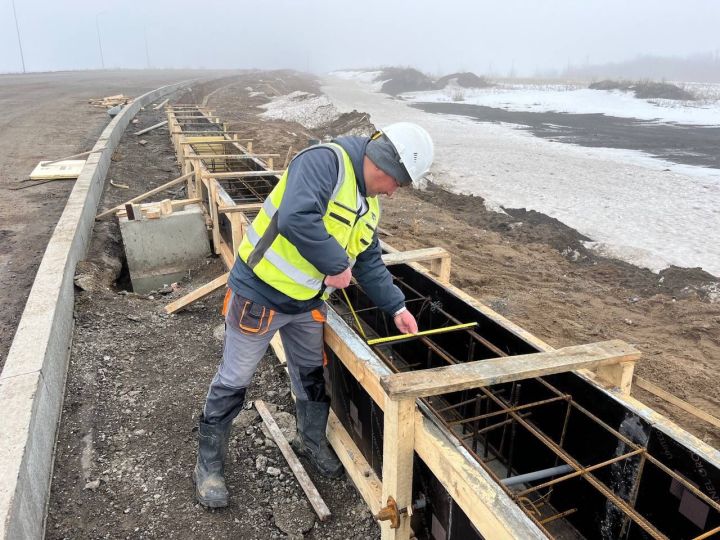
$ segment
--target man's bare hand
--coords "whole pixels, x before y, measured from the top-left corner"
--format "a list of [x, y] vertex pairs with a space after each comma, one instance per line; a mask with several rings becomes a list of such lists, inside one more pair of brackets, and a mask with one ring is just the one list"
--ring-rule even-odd
[[351, 280], [352, 274], [350, 267], [349, 267], [342, 272], [336, 275], [330, 276], [326, 276], [324, 282], [327, 287], [332, 287], [336, 289], [344, 289], [349, 285]]
[[394, 317], [394, 321], [396, 326], [401, 333], [406, 334], [414, 334], [418, 332], [418, 326], [416, 321], [413, 315], [409, 311], [405, 310]]

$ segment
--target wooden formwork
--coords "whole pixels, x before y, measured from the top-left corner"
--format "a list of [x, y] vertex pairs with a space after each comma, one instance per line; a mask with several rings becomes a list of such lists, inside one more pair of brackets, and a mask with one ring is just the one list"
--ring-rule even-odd
[[[453, 435], [432, 420], [421, 398], [453, 391], [575, 370], [606, 388], [615, 388], [619, 394], [629, 394], [634, 364], [640, 354], [625, 342], [613, 341], [554, 350], [545, 346], [546, 352], [479, 361], [443, 368], [396, 374], [380, 361], [369, 346], [331, 309], [325, 331], [325, 342], [384, 413], [383, 461], [382, 474], [377, 476], [333, 412], [328, 424], [328, 437], [354, 483], [373, 513], [388, 518], [381, 522], [382, 539], [409, 539], [411, 534], [413, 458], [416, 454], [424, 462], [466, 514], [473, 525], [484, 538], [545, 538], [542, 527], [529, 518], [455, 439]], [[273, 159], [279, 155], [253, 153], [252, 140], [238, 138], [238, 132], [230, 132], [211, 111], [195, 106], [167, 107], [168, 124], [178, 160], [187, 179], [187, 197], [202, 201], [212, 233], [215, 251], [230, 269], [246, 226], [263, 201], [237, 204], [219, 181], [268, 176], [276, 178], [284, 172], [273, 168]], [[385, 244], [385, 264], [407, 264], [434, 277], [458, 294], [464, 294], [449, 284], [450, 256], [444, 249], [432, 248], [402, 253]], [[229, 274], [224, 275], [167, 307], [173, 312], [225, 285]], [[272, 344], [277, 356], [284, 362], [285, 354], [277, 335]], [[221, 219], [229, 219], [231, 232], [229, 238], [221, 233]], [[231, 170], [238, 163], [248, 164], [244, 171]], [[429, 263], [430, 269], [423, 267], [418, 262]]]

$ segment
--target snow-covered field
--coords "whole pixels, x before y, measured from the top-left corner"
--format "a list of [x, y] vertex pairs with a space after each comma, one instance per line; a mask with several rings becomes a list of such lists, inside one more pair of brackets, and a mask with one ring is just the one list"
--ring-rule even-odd
[[[460, 116], [427, 113], [412, 107], [406, 102], [378, 93], [374, 75], [347, 72], [339, 76], [328, 76], [324, 82], [323, 91], [339, 113], [357, 110], [370, 113], [372, 122], [379, 127], [397, 121], [413, 121], [427, 128], [436, 144], [436, 158], [432, 170], [434, 182], [458, 193], [471, 193], [484, 197], [490, 208], [522, 208], [533, 209], [553, 217], [593, 239], [591, 247], [603, 253], [658, 271], [672, 264], [683, 267], [700, 267], [720, 277], [720, 170], [672, 164], [635, 151], [583, 147], [544, 140], [510, 126], [484, 123]], [[301, 116], [312, 115], [312, 101], [306, 100]], [[283, 115], [283, 107], [277, 102], [272, 114]], [[296, 104], [287, 106], [288, 115], [297, 114]]]
[[651, 121], [701, 125], [720, 125], [720, 102], [717, 95], [720, 90], [720, 85], [708, 85], [704, 88], [688, 88], [707, 98], [696, 101], [680, 101], [661, 99], [638, 99], [631, 93], [614, 90], [610, 91], [589, 89], [571, 85], [512, 85], [506, 84], [482, 89], [468, 89], [449, 84], [444, 90], [406, 93], [401, 97], [414, 102], [452, 102], [479, 105], [516, 111], [539, 112], [561, 112], [578, 114], [597, 113], [626, 118], [634, 118]]

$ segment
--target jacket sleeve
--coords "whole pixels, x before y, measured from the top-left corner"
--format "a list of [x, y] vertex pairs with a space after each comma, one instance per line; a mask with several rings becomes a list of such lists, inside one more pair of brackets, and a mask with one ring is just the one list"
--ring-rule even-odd
[[339, 164], [333, 150], [320, 147], [304, 153], [295, 158], [290, 164], [286, 188], [278, 213], [278, 231], [298, 249], [299, 253], [322, 273], [326, 275], [337, 275], [349, 266], [349, 260], [345, 251], [326, 229], [323, 220], [329, 201], [337, 181]]
[[357, 257], [356, 263], [353, 268], [353, 275], [374, 304], [387, 313], [392, 315], [405, 305], [405, 297], [401, 290], [393, 283], [392, 277], [381, 258], [382, 252], [376, 234], [371, 245]]

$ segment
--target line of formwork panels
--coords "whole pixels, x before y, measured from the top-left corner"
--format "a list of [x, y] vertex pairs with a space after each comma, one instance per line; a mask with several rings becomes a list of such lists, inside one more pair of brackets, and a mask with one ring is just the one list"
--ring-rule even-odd
[[[260, 203], [268, 196], [278, 179], [267, 169], [273, 165], [274, 154], [252, 154], [252, 140], [238, 138], [237, 133], [227, 134], [225, 124], [219, 124], [219, 118], [211, 116], [208, 111], [199, 109], [191, 117], [201, 119], [204, 123], [215, 126], [216, 130], [206, 134], [186, 134], [188, 113], [168, 108], [166, 112], [172, 140], [176, 155], [184, 174], [193, 173], [187, 184], [188, 196], [202, 200], [201, 205], [210, 223], [214, 250], [228, 265], [232, 264], [246, 226], [258, 209], [236, 212], [237, 204]], [[229, 177], [213, 177], [225, 174]], [[190, 129], [195, 129], [195, 122]], [[223, 163], [218, 166], [218, 159]]]
[[[459, 499], [464, 500], [469, 513], [459, 512], [456, 517], [461, 516], [455, 520], [456, 524], [462, 522], [462, 516], [466, 519], [465, 524], [469, 515], [475, 516], [475, 519], [470, 519], [471, 524], [478, 524], [477, 530], [482, 530], [483, 527], [492, 534], [498, 536], [487, 536], [490, 537], [503, 537], [500, 531], [503, 527], [507, 531], [511, 531], [509, 537], [519, 537], [517, 536], [511, 536], [519, 532], [523, 526], [527, 526], [534, 527], [533, 531], [542, 535], [547, 533], [542, 524], [556, 521], [561, 522], [567, 517], [573, 513], [578, 513], [577, 509], [570, 509], [547, 516], [542, 516], [542, 520], [532, 515], [532, 507], [529, 515], [524, 514], [520, 506], [510, 504], [523, 516], [518, 521], [518, 515], [512, 515], [508, 517], [506, 523], [498, 525], [494, 520], [487, 521], [482, 509], [478, 510], [473, 506], [477, 500], [485, 500], [478, 494], [484, 490], [486, 495], [488, 488], [493, 495], [493, 498], [497, 497], [498, 493], [503, 493], [509, 498], [508, 491], [503, 489], [496, 481], [497, 479], [480, 463], [474, 458], [476, 453], [472, 448], [468, 449], [466, 444], [463, 443], [453, 431], [443, 424], [442, 419], [436, 418], [436, 420], [431, 422], [441, 433], [446, 440], [452, 441], [451, 446], [459, 451], [465, 462], [465, 466], [469, 466], [472, 471], [476, 466], [485, 473], [479, 475], [485, 479], [482, 482], [471, 476], [474, 482], [475, 489], [467, 487], [463, 482], [458, 483], [460, 476], [467, 477], [467, 470], [461, 466], [456, 470], [462, 470], [462, 474], [456, 476], [453, 472], [449, 473], [445, 470], [436, 471], [438, 474], [433, 473], [436, 479], [440, 479], [444, 478], [448, 486], [443, 485], [443, 489], [447, 489], [445, 496], [448, 492], [452, 495], [457, 489], [458, 495], [452, 498], [453, 504], [457, 505], [460, 510], [466, 510], [457, 503]], [[365, 478], [365, 483], [360, 490], [373, 511], [383, 502], [383, 496], [382, 492], [384, 488], [376, 489], [379, 486], [383, 486], [378, 477], [377, 473], [370, 474], [368, 467], [372, 468], [366, 460], [366, 465], [362, 465], [362, 460], [358, 459], [358, 450], [357, 446], [351, 447], [356, 442], [350, 434], [353, 433], [352, 422], [349, 427], [344, 424], [336, 416], [336, 421], [331, 423], [329, 436], [333, 441], [339, 454], [345, 452], [341, 457], [345, 457], [344, 463], [348, 469], [349, 474], [357, 476], [357, 482], [362, 482], [362, 478]], [[483, 315], [488, 317], [493, 322], [505, 327], [508, 334], [524, 340], [537, 350], [552, 350], [547, 345], [541, 342], [536, 338], [493, 312], [483, 305], [479, 310]], [[604, 387], [605, 383], [593, 380], [596, 376], [588, 372], [581, 371], [579, 378], [584, 380], [593, 387], [601, 389], [607, 396], [611, 396], [617, 401], [624, 402], [632, 399], [625, 396], [619, 396], [609, 391]], [[600, 468], [598, 463], [588, 465], [578, 476], [588, 477], [588, 473]], [[363, 374], [361, 369], [360, 378], [362, 391], [368, 391], [367, 383], [368, 379]], [[502, 515], [502, 513], [497, 514], [498, 509], [493, 503], [484, 508], [486, 512]], [[232, 263], [232, 254], [236, 251], [229, 251], [230, 255], [224, 257], [226, 263], [229, 267]], [[662, 431], [670, 424], [666, 419], [655, 423], [660, 425]], [[686, 489], [687, 483], [681, 475], [680, 480], [681, 490], [692, 491]], [[464, 300], [472, 305], [478, 303], [465, 294]], [[398, 531], [390, 532], [384, 530], [384, 535], [395, 534], [391, 537], [402, 537], [397, 535]], [[419, 404], [421, 411], [428, 407], [426, 402], [421, 401]], [[437, 450], [439, 444], [437, 440], [428, 446]], [[492, 523], [500, 529], [489, 529], [487, 523]], [[410, 266], [417, 270], [421, 268], [412, 262]], [[696, 448], [698, 440], [693, 440], [691, 445]], [[219, 214], [231, 214], [234, 212], [219, 211]], [[228, 140], [222, 144], [233, 144], [233, 141]], [[418, 300], [410, 297], [409, 304]], [[424, 440], [422, 432], [419, 436], [419, 440]], [[620, 379], [617, 379], [618, 386], [622, 385]], [[485, 483], [488, 478], [491, 480], [490, 484]], [[462, 499], [464, 493], [467, 495], [467, 499]], [[462, 296], [461, 291], [453, 291]], [[482, 519], [478, 517], [478, 513], [484, 516]], [[282, 350], [276, 350], [280, 355]], [[381, 398], [382, 403], [384, 403], [385, 398]], [[703, 458], [708, 453], [703, 452]], [[612, 466], [612, 462], [602, 466], [608, 465]], [[216, 194], [219, 188], [216, 185]], [[506, 421], [505, 426], [511, 423]], [[364, 310], [370, 311], [371, 307]], [[194, 145], [188, 145], [191, 149]], [[220, 185], [220, 189], [226, 190]], [[362, 307], [357, 311], [363, 311]], [[382, 404], [378, 407], [382, 410]], [[383, 426], [381, 433], [385, 430]], [[478, 522], [483, 521], [484, 525]], [[524, 418], [521, 413], [520, 418]], [[380, 436], [378, 440], [383, 439]], [[439, 483], [443, 484], [441, 479]], [[381, 498], [378, 500], [378, 494]], [[209, 183], [205, 183], [206, 187]], [[537, 504], [545, 504], [541, 502]], [[454, 512], [451, 508], [450, 512]]]
[[[524, 448], [536, 460], [520, 459], [511, 467], [513, 475], [542, 470], [557, 463], [542, 463], [540, 457], [551, 460], [562, 459], [597, 445], [597, 452], [583, 455], [583, 461], [571, 463], [580, 473], [564, 480], [567, 486], [558, 486], [535, 502], [548, 508], [550, 495], [562, 510], [540, 521], [558, 530], [560, 524], [582, 525], [590, 538], [597, 532], [587, 530], [589, 508], [599, 505], [601, 515], [606, 507], [613, 509], [606, 517], [605, 527], [618, 526], [617, 532], [630, 536], [644, 534], [657, 538], [682, 536], [692, 538], [708, 532], [718, 521], [715, 485], [718, 479], [717, 452], [659, 416], [651, 423], [645, 421], [646, 407], [637, 407], [635, 400], [607, 388], [583, 374], [565, 373], [547, 378], [522, 381], [526, 402], [544, 398], [550, 402], [555, 395], [576, 397], [573, 401], [562, 400], [546, 413], [534, 410], [528, 419], [513, 409], [513, 385], [487, 387], [502, 396], [502, 400], [487, 399], [510, 418], [517, 413], [512, 423], [505, 421], [506, 430], [496, 430], [490, 448], [502, 447], [501, 439], [509, 440], [513, 422], [524, 432], [517, 432], [515, 448]], [[411, 300], [408, 306], [422, 324], [430, 324], [418, 312], [424, 309], [426, 316], [436, 317], [434, 324], [449, 324], [478, 320], [487, 338], [511, 355], [552, 349], [528, 338], [528, 334], [460, 291], [427, 276], [423, 285], [420, 268], [409, 269], [401, 266], [392, 268], [398, 285], [411, 284], [404, 291]], [[379, 447], [383, 432], [379, 428], [368, 432], [368, 426], [379, 425], [372, 412], [377, 409], [370, 397], [379, 390], [369, 391], [368, 376], [361, 377], [362, 384], [352, 389], [352, 377], [338, 372], [332, 376], [340, 379], [337, 404], [350, 394], [350, 402], [335, 412], [350, 432], [365, 431], [356, 441], [360, 447], [368, 439], [376, 443], [363, 449], [365, 458], [375, 468], [383, 459]], [[432, 380], [439, 377], [433, 372], [446, 361], [440, 351], [448, 358], [475, 360], [497, 355], [468, 334], [464, 341], [456, 335], [433, 339], [435, 348], [426, 378]], [[391, 353], [378, 354], [378, 358], [412, 358], [411, 363], [427, 362], [427, 348], [415, 346], [429, 338], [421, 337], [394, 347]], [[433, 405], [451, 412], [459, 402], [465, 417], [472, 417], [476, 401], [466, 392], [454, 392], [439, 402], [436, 398]], [[378, 313], [367, 301], [350, 291], [349, 295], [358, 312], [364, 314], [365, 332], [391, 324], [387, 319], [379, 325], [374, 320]], [[626, 445], [634, 445], [628, 433], [641, 438], [643, 457], [627, 456], [624, 460], [602, 461], [598, 456], [612, 457]], [[618, 489], [613, 480], [622, 469], [636, 472], [629, 480], [631, 505], [616, 495]], [[692, 522], [689, 510], [680, 508], [680, 498], [707, 513], [705, 517]], [[500, 462], [500, 481], [507, 473], [507, 455], [500, 461], [491, 452], [489, 475]], [[662, 485], [672, 485], [679, 498], [658, 497]], [[670, 427], [685, 434], [672, 442], [664, 435]], [[682, 472], [676, 474], [661, 458], [673, 455], [684, 458], [673, 460], [672, 465]], [[569, 507], [573, 501], [587, 497], [586, 509]], [[444, 311], [460, 316], [446, 321], [437, 319]], [[404, 365], [395, 365], [399, 377], [407, 379]], [[478, 355], [467, 357], [474, 344]], [[639, 470], [642, 459], [646, 460], [644, 471]], [[694, 465], [701, 457], [700, 471]], [[536, 511], [530, 500], [529, 511]], [[558, 445], [565, 433], [565, 443]], [[622, 381], [618, 379], [614, 384], [619, 387]], [[704, 489], [695, 488], [703, 482]]]

